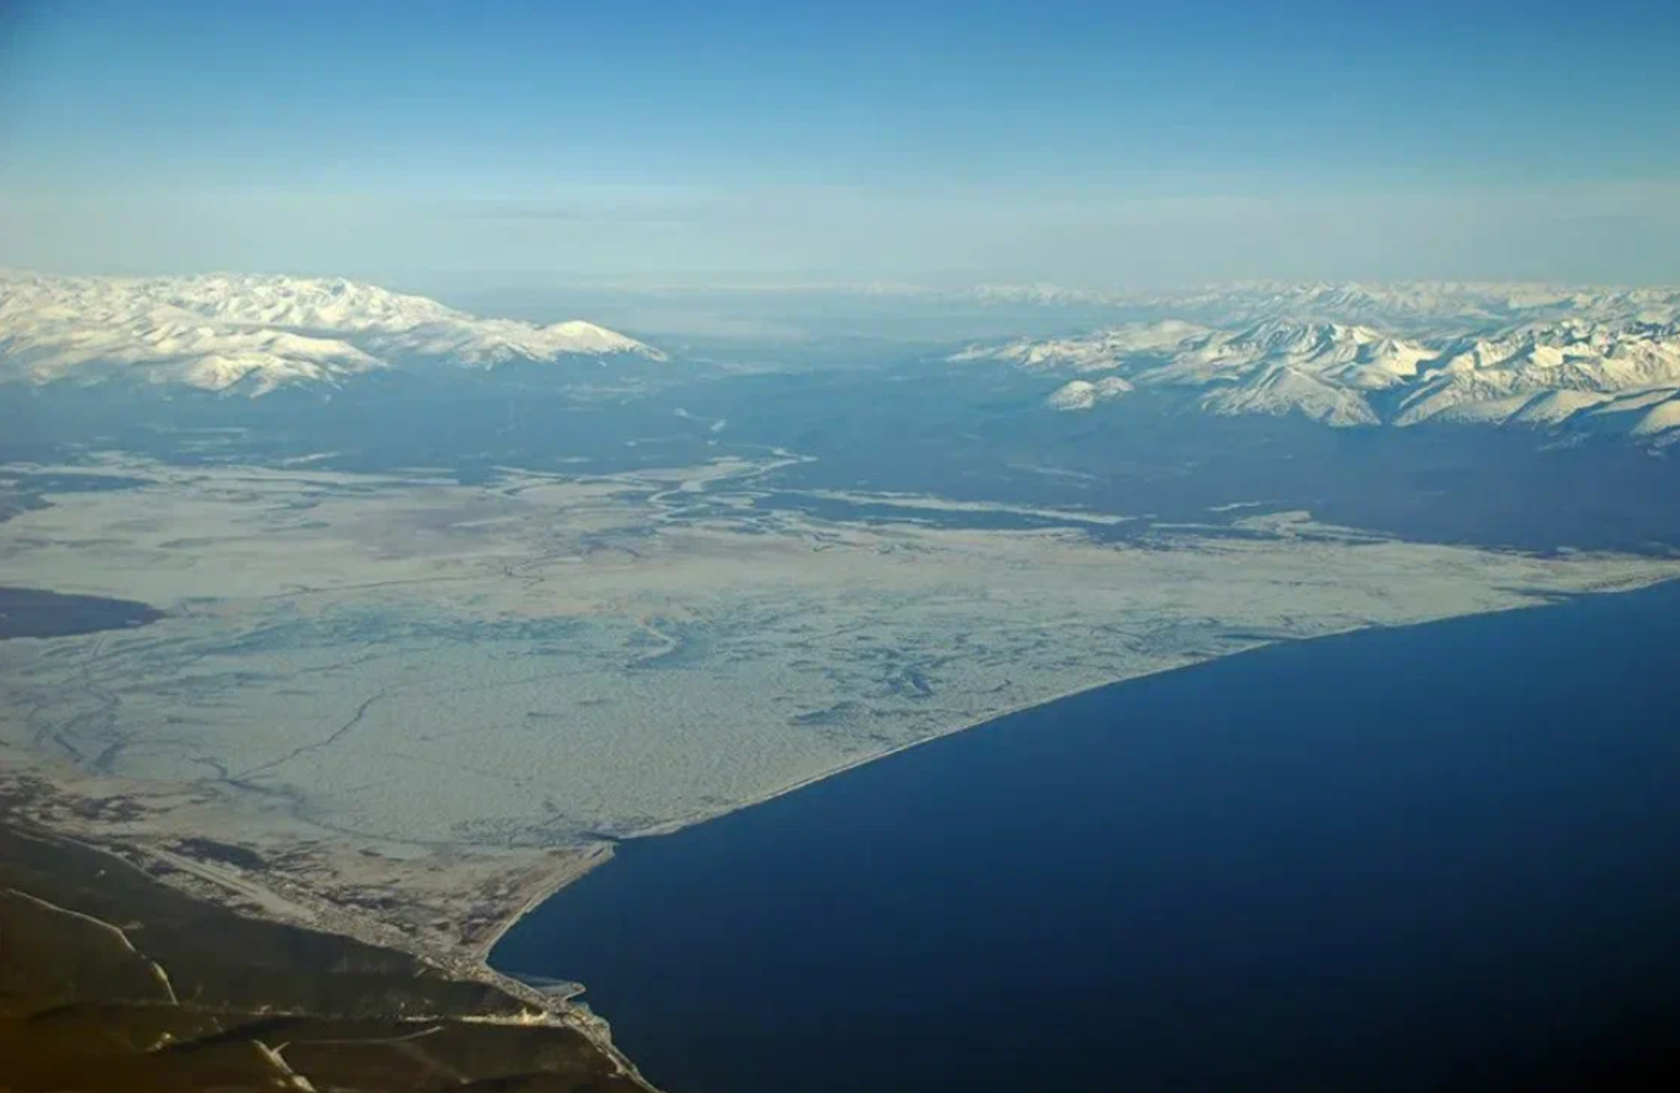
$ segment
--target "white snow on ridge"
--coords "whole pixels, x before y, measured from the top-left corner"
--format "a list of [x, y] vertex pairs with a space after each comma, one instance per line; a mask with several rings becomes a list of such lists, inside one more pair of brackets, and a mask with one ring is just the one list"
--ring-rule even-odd
[[1090, 409], [1099, 402], [1118, 397], [1132, 390], [1132, 384], [1118, 376], [1109, 376], [1096, 381], [1073, 380], [1058, 389], [1047, 398], [1046, 404], [1053, 409], [1065, 411]]
[[[1593, 289], [1525, 284], [1428, 284], [1394, 285], [1258, 283], [1153, 295], [1113, 296], [1045, 285], [981, 287], [965, 297], [985, 302], [1128, 307], [1152, 319], [1069, 336], [973, 345], [949, 357], [953, 363], [1001, 363], [1057, 379], [1046, 405], [1057, 410], [1089, 410], [1139, 389], [1172, 390], [1211, 414], [1299, 415], [1336, 427], [1453, 423], [1587, 430], [1680, 440], [1680, 289]], [[336, 386], [359, 374], [425, 362], [482, 370], [517, 361], [665, 359], [659, 350], [582, 320], [550, 324], [476, 316], [427, 298], [340, 279], [229, 275], [141, 278], [57, 277], [0, 271], [0, 382], [92, 384], [112, 380], [257, 395], [288, 385]]]
[[1651, 407], [1633, 426], [1630, 431], [1635, 436], [1653, 436], [1661, 434], [1673, 437], [1680, 437], [1680, 410], [1680, 391], [1676, 391], [1670, 398]]
[[40, 384], [61, 380], [88, 383], [119, 377], [212, 390], [238, 389], [256, 395], [294, 383], [335, 384], [352, 375], [397, 365], [406, 358], [425, 357], [484, 368], [515, 360], [552, 361], [569, 356], [631, 355], [662, 361], [663, 354], [633, 339], [582, 321], [543, 325], [517, 320], [479, 318], [429, 299], [348, 281], [270, 276], [211, 276], [142, 278], [56, 277], [0, 274], [0, 380]]
[[[1323, 322], [1294, 323], [1268, 319], [1238, 332], [1226, 332], [1178, 321], [1112, 328], [1081, 338], [1012, 342], [993, 348], [971, 347], [950, 358], [958, 362], [993, 360], [1039, 370], [1124, 372], [1125, 389], [1153, 386], [1204, 390], [1201, 406], [1219, 414], [1259, 413], [1280, 415], [1297, 412], [1335, 426], [1375, 424], [1380, 420], [1363, 395], [1405, 383], [1433, 353], [1424, 347], [1362, 327]], [[1057, 409], [1087, 409], [1111, 395], [1096, 395], [1094, 386], [1069, 384], [1050, 397]]]
[[1175, 319], [1149, 325], [1137, 324], [1112, 328], [1081, 337], [1043, 340], [1020, 339], [998, 347], [973, 346], [950, 357], [955, 362], [994, 360], [1008, 361], [1027, 368], [1048, 370], [1065, 369], [1082, 372], [1108, 370], [1119, 366], [1121, 361], [1134, 354], [1175, 349], [1195, 338], [1211, 334], [1207, 328]]
[[1277, 416], [1299, 413], [1313, 420], [1336, 427], [1379, 424], [1379, 419], [1370, 406], [1358, 393], [1339, 388], [1309, 373], [1284, 367], [1268, 370], [1255, 381], [1237, 386], [1224, 387], [1203, 397], [1201, 403], [1204, 408], [1221, 415], [1262, 414]]
[[466, 319], [427, 324], [375, 337], [373, 344], [384, 351], [450, 359], [461, 363], [487, 367], [517, 359], [544, 361], [567, 355], [605, 355], [626, 353], [664, 360], [664, 355], [637, 341], [594, 324], [576, 320], [542, 326], [511, 319]]
[[1229, 329], [1275, 319], [1299, 322], [1316, 321], [1365, 326], [1415, 338], [1445, 339], [1486, 334], [1490, 330], [1571, 319], [1603, 323], [1670, 322], [1680, 315], [1680, 287], [1606, 287], [1524, 282], [1420, 282], [1389, 284], [1348, 282], [1288, 282], [1250, 281], [1147, 292], [1103, 292], [1048, 285], [980, 286], [955, 293], [957, 299], [984, 304], [1065, 308], [1075, 306], [1145, 313]]
[[[1553, 392], [1573, 392], [1568, 401], [1582, 408], [1624, 392], [1680, 386], [1680, 325], [1643, 322], [1603, 323], [1570, 318], [1560, 322], [1528, 325], [1442, 353], [1414, 392], [1408, 394], [1395, 423], [1405, 425], [1435, 418], [1450, 420], [1503, 420], [1521, 414], [1530, 399]], [[1567, 404], [1554, 399], [1540, 414]]]
[[1324, 322], [1295, 323], [1269, 319], [1237, 334], [1216, 336], [1179, 354], [1171, 364], [1143, 374], [1142, 382], [1200, 386], [1220, 385], [1201, 400], [1204, 407], [1220, 414], [1259, 413], [1273, 415], [1297, 413], [1336, 427], [1377, 424], [1380, 418], [1366, 400], [1365, 392], [1384, 390], [1405, 382], [1416, 373], [1418, 362], [1432, 355], [1426, 348], [1363, 327]]
[[[1036, 371], [1088, 374], [1100, 371], [1133, 387], [1191, 390], [1202, 409], [1219, 414], [1298, 414], [1334, 426], [1414, 425], [1427, 421], [1491, 424], [1519, 423], [1535, 427], [1593, 426], [1641, 411], [1623, 430], [1634, 436], [1654, 436], [1680, 426], [1680, 359], [1680, 312], [1663, 312], [1672, 296], [1658, 289], [1576, 301], [1590, 316], [1520, 324], [1482, 338], [1406, 339], [1368, 326], [1310, 319], [1268, 318], [1236, 330], [1213, 330], [1178, 320], [1117, 327], [1078, 337], [1014, 341], [992, 346], [972, 346], [948, 358], [954, 362], [997, 361]], [[1050, 397], [1056, 409], [1090, 409], [1102, 400], [1088, 380], [1082, 388], [1070, 383]]]

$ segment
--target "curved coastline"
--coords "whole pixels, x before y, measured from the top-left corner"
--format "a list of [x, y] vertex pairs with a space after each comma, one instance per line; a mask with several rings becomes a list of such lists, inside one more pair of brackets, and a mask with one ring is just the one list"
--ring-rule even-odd
[[[1017, 704], [929, 735], [864, 755], [838, 766], [740, 801], [651, 826], [589, 844], [586, 867], [558, 871], [547, 881], [536, 888], [478, 949], [485, 965], [495, 971], [491, 957], [497, 944], [525, 917], [552, 896], [593, 870], [610, 863], [618, 845], [672, 834], [762, 805], [876, 762], [1030, 711], [1101, 690], [1246, 655], [1279, 645], [1341, 638], [1387, 627], [1359, 625], [1329, 631], [1306, 638], [1280, 638], [1260, 640], [1212, 657], [1192, 659], [1053, 693], [1046, 697]], [[1405, 624], [1410, 626], [1427, 626], [1453, 619], [1484, 617], [1559, 606], [1560, 600], [1547, 599], [1469, 615], [1455, 615]], [[1576, 594], [1570, 599], [1637, 591], [1680, 580], [1680, 575], [1626, 587], [1608, 588]]]
[[[656, 825], [592, 844], [581, 868], [560, 869], [528, 893], [516, 912], [511, 913], [472, 954], [474, 960], [499, 981], [518, 983], [521, 988], [530, 989], [515, 971], [496, 966], [495, 951], [509, 933], [561, 891], [614, 859], [618, 844], [667, 836], [721, 818], [743, 812], [893, 756], [1031, 711], [1114, 687], [1259, 652], [1280, 645], [1342, 638], [1389, 628], [1364, 625], [1346, 627], [1309, 638], [1260, 640], [1220, 655], [1183, 662], [1060, 692], [1041, 700], [1027, 702], [958, 725], [950, 729], [871, 754], [738, 803]], [[1407, 627], [1422, 627], [1456, 619], [1477, 618], [1552, 607], [1574, 600], [1648, 590], [1666, 584], [1680, 584], [1680, 576], [1626, 586], [1603, 588], [1561, 600], [1549, 598], [1470, 616], [1455, 615], [1411, 624]], [[560, 1001], [570, 1009], [581, 1006], [590, 1023], [597, 1025], [601, 1043], [634, 1070], [634, 1064], [612, 1043], [609, 1020], [575, 999], [588, 992], [588, 983], [568, 979], [577, 989]]]
[[[665, 863], [665, 865], [674, 865], [680, 861], [685, 861], [695, 867], [689, 870], [689, 866], [683, 866], [677, 870], [680, 874], [687, 870], [687, 880], [679, 880], [674, 886], [670, 886], [669, 892], [660, 886], [655, 885], [654, 890], [680, 901], [680, 893], [684, 892], [686, 885], [690, 888], [698, 883], [706, 883], [707, 870], [717, 865], [714, 856], [728, 852], [729, 839], [712, 839], [711, 843], [705, 843], [712, 850], [706, 851], [697, 851], [696, 846], [689, 846], [689, 857], [681, 853], [674, 856], [650, 856], [649, 860], [642, 861], [642, 865], [649, 868], [643, 868], [643, 875], [637, 883], [630, 883], [630, 885], [620, 885], [616, 884], [603, 886], [598, 892], [603, 893], [613, 893], [612, 897], [608, 897], [608, 902], [604, 903], [592, 910], [584, 910], [588, 905], [587, 901], [580, 906], [581, 917], [566, 917], [554, 919], [554, 926], [562, 921], [582, 926], [597, 920], [612, 920], [617, 923], [617, 918], [612, 918], [615, 913], [627, 912], [627, 908], [638, 898], [642, 898], [643, 902], [647, 902], [650, 891], [646, 882], [659, 871], [652, 867], [656, 863]], [[918, 799], [915, 791], [903, 792], [889, 792], [885, 798], [870, 798], [869, 792], [882, 792], [882, 786], [891, 786], [900, 791], [907, 791], [907, 781], [902, 776], [895, 780], [890, 777], [884, 781], [878, 779], [858, 784], [858, 789], [865, 792], [861, 799], [857, 792], [837, 792], [837, 794], [825, 794], [828, 799], [828, 806], [820, 806], [811, 815], [821, 819], [811, 819], [811, 823], [815, 824], [812, 830], [821, 829], [825, 831], [842, 831], [842, 829], [848, 829], [843, 820], [845, 806], [855, 809], [862, 800], [869, 799], [891, 799], [895, 801], [899, 799]], [[649, 1030], [656, 1017], [662, 1021], [668, 1021], [672, 1015], [672, 1006], [677, 1007], [677, 1011], [684, 1011], [684, 1005], [693, 1006], [692, 997], [684, 995], [685, 987], [674, 987], [678, 1001], [661, 1001], [658, 1007], [654, 1007], [635, 1019], [642, 1027], [638, 1033], [638, 1038], [632, 1038], [632, 1044], [628, 1044], [628, 1049], [636, 1050], [639, 1043], [642, 1049], [653, 1050], [647, 1047]], [[631, 999], [628, 1003], [628, 1011], [634, 1011], [640, 1007], [635, 1004], [635, 999], [647, 999], [651, 981], [625, 981], [616, 1002], [603, 995], [603, 1004], [609, 1007], [617, 1006], [624, 1010], [627, 1005], [626, 999]], [[1588, 603], [1580, 606], [1588, 606], [1590, 613], [1575, 617], [1584, 620], [1596, 620], [1595, 626], [1599, 626], [1599, 635], [1608, 636], [1615, 630], [1604, 630], [1604, 626], [1616, 626], [1622, 620], [1638, 620], [1638, 618], [1648, 618], [1648, 608], [1636, 608], [1633, 614], [1612, 614], [1600, 613]], [[1458, 756], [1458, 750], [1460, 737], [1452, 734], [1452, 730], [1439, 730], [1432, 735], [1430, 739], [1436, 739], [1448, 748], [1443, 754], [1430, 753], [1433, 758], [1428, 761], [1432, 764], [1445, 761], [1449, 764], [1456, 762], [1453, 756]], [[1529, 621], [1508, 621], [1495, 630], [1488, 628], [1482, 628], [1482, 630], [1468, 630], [1458, 631], [1458, 633], [1480, 633], [1480, 635], [1490, 635], [1490, 633], [1505, 633], [1505, 635], [1523, 635], [1531, 630], [1542, 630]], [[660, 928], [654, 923], [666, 921], [669, 926], [669, 915], [660, 915], [656, 913], [646, 922], [642, 922], [639, 917], [635, 918], [636, 927], [626, 927], [635, 930], [632, 937], [660, 937]], [[656, 951], [663, 955], [643, 955], [632, 960], [626, 967], [636, 967], [635, 960], [646, 960], [659, 967], [667, 967], [677, 944], [674, 940], [666, 939], [662, 942], [663, 948]], [[1548, 627], [1552, 634], [1541, 640], [1551, 644], [1551, 648], [1555, 650], [1565, 650], [1571, 641], [1573, 628], [1567, 625], [1561, 630], [1555, 625]], [[1015, 744], [1011, 745], [1015, 751], [1016, 757], [1026, 753], [1020, 749], [1030, 749], [1033, 740], [1038, 739], [1035, 735], [1025, 732], [1026, 725], [1020, 725], [1018, 732], [1011, 734], [1004, 734], [1008, 737], [1013, 737]], [[1408, 639], [1406, 645], [1399, 645], [1398, 641], [1391, 640], [1388, 636], [1384, 636], [1384, 645], [1379, 646], [1379, 648], [1398, 650], [1405, 648], [1416, 650], [1430, 646], [1432, 641], [1421, 641]], [[1475, 623], [1487, 623], [1489, 616], [1499, 616], [1499, 614], [1511, 614], [1515, 611], [1495, 611], [1495, 613], [1486, 613], [1481, 616], [1459, 616], [1451, 623], [1464, 623], [1468, 625]], [[1618, 599], [1618, 596], [1609, 596], [1584, 596], [1584, 598], [1571, 598], [1571, 603], [1557, 604], [1534, 604], [1534, 606], [1556, 606], [1563, 611], [1572, 611], [1574, 605], [1583, 599], [1590, 602], [1594, 599]], [[706, 902], [702, 902], [702, 906], [696, 913], [699, 917], [699, 922], [711, 922], [717, 918], [717, 907], [712, 907], [708, 897]], [[758, 828], [754, 829], [754, 838], [744, 838], [744, 845], [754, 846], [752, 853], [758, 853], [764, 846], [763, 839], [757, 838], [767, 833], [762, 823]], [[1071, 697], [1096, 690], [1102, 690], [1101, 686], [1100, 687], [1082, 688], [1071, 694], [1043, 703], [1035, 703], [1024, 709], [1039, 709], [1045, 705], [1050, 705], [1054, 702], [1059, 702], [1065, 698]], [[1384, 635], [1384, 631], [1399, 630], [1425, 630], [1441, 623], [1425, 623], [1425, 625], [1411, 626], [1404, 626], [1404, 628], [1379, 628], [1373, 631], [1373, 636]], [[1386, 726], [1389, 735], [1386, 739], [1393, 740], [1411, 736], [1406, 732], [1401, 732], [1404, 726], [1397, 723]], [[1516, 756], [1515, 762], [1522, 764], [1529, 764], [1527, 757], [1528, 747], [1519, 747], [1519, 751], [1505, 750], [1505, 756]], [[590, 930], [583, 928], [580, 932], [572, 931], [569, 936], [577, 940], [580, 945], [590, 945]], [[1119, 687], [1120, 683], [1134, 682], [1137, 678], [1156, 677], [1160, 675], [1166, 675], [1174, 670], [1167, 672], [1145, 673], [1139, 677], [1133, 677], [1103, 686], [1106, 687]], [[766, 794], [754, 804], [765, 803], [770, 799], [779, 798], [791, 792], [792, 786], [774, 794]], [[1321, 739], [1327, 742], [1331, 740], [1345, 740], [1344, 735], [1337, 735], [1331, 722], [1324, 722], [1325, 725], [1332, 725], [1323, 731], [1332, 733]], [[1519, 729], [1519, 722], [1510, 722], [1503, 735], [1495, 734], [1494, 740], [1510, 737], [1510, 732]], [[871, 829], [879, 833], [883, 828], [868, 828], [866, 825], [864, 830], [841, 838], [865, 838]], [[753, 866], [762, 881], [764, 876], [772, 876], [781, 875], [775, 870], [763, 871], [759, 866]], [[1661, 595], [1656, 604], [1673, 604], [1672, 594], [1673, 588], [1670, 588], [1670, 593]], [[665, 1071], [655, 1071], [655, 1073], [670, 1073], [670, 1061], [669, 1047], [667, 1043], [664, 1062]], [[931, 770], [931, 762], [923, 761], [911, 765], [919, 768], [925, 774]], [[685, 1036], [700, 1036], [710, 1036], [705, 1029], [694, 1030], [690, 1029], [689, 1033], [685, 1033]], [[1343, 630], [1340, 636], [1345, 639], [1353, 633], [1362, 633], [1365, 628], [1351, 628], [1351, 633]], [[1135, 720], [1137, 715], [1147, 715], [1146, 709], [1140, 714], [1141, 707], [1133, 702], [1130, 708], [1135, 710], [1133, 716]], [[623, 964], [623, 960], [613, 956], [612, 959], [606, 959], [606, 963], [616, 968], [618, 964]], [[1429, 667], [1414, 667], [1412, 675], [1431, 672]], [[897, 829], [894, 824], [900, 823], [901, 815], [894, 813], [897, 818], [887, 822], [890, 829]], [[776, 927], [769, 927], [764, 922], [759, 922], [760, 930], [769, 930], [772, 936], [776, 931]], [[1463, 756], [1486, 756], [1493, 752], [1463, 752]], [[1672, 580], [1667, 583], [1653, 583], [1642, 591], [1654, 591], [1656, 584], [1666, 584], [1673, 586]], [[980, 724], [989, 724], [995, 720], [1004, 719], [1014, 714], [1007, 714], [993, 719], [988, 719]], [[956, 735], [955, 731], [935, 736], [930, 739], [945, 739], [951, 735]], [[643, 1063], [653, 1064], [660, 1060], [650, 1054], [650, 1058], [643, 1059]], [[1247, 668], [1247, 677], [1255, 677], [1255, 673], [1260, 672], [1257, 668]], [[748, 933], [748, 937], [758, 937], [758, 933], [754, 933], [752, 927], [742, 927]], [[1292, 643], [1285, 643], [1285, 645], [1310, 645], [1310, 641], [1292, 641]], [[1222, 663], [1241, 655], [1232, 655], [1215, 659]], [[564, 965], [557, 959], [553, 966], [557, 970], [564, 970]], [[825, 779], [810, 779], [810, 781], [803, 782], [803, 786], [809, 786], [817, 781], [825, 781]], [[742, 954], [731, 949], [731, 960], [738, 959]], [[836, 839], [828, 838], [826, 844], [831, 851]], [[726, 897], [720, 899], [722, 903], [732, 898], [738, 902], [745, 897]], [[664, 898], [659, 895], [651, 898], [655, 903], [664, 902]], [[580, 972], [576, 972], [587, 979], [590, 973], [580, 968]], [[1490, 692], [1491, 700], [1497, 701], [1497, 687], [1494, 692]], [[1462, 678], [1459, 685], [1470, 685], [1468, 678]], [[1512, 739], [1517, 740], [1525, 739], [1518, 731]], [[694, 944], [694, 937], [683, 939], [688, 944]], [[1583, 769], [1590, 769], [1594, 765], [1589, 762], [1583, 765]], [[637, 949], [639, 942], [630, 942], [631, 949]], [[763, 885], [774, 886], [774, 880], [769, 881], [763, 881]], [[778, 816], [795, 816], [795, 813], [788, 813], [778, 813]], [[763, 897], [763, 887], [753, 898]], [[738, 809], [729, 809], [729, 811], [742, 811], [749, 806], [742, 806]], [[1404, 765], [1398, 768], [1403, 777], [1406, 770]], [[541, 952], [541, 944], [540, 944], [530, 952]], [[616, 1012], [608, 1008], [608, 1017], [612, 1017]], [[1581, 739], [1581, 734], [1571, 734], [1573, 739]], [[1582, 861], [1600, 861], [1590, 856]], [[987, 747], [980, 752], [996, 751], [991, 747]], [[599, 966], [592, 974], [601, 975], [601, 970]], [[1541, 749], [1541, 757], [1552, 753]], [[1287, 702], [1287, 698], [1281, 696], [1277, 702]], [[647, 834], [637, 834], [636, 838], [647, 838]], [[1536, 741], [1544, 747], [1544, 737]], [[1493, 782], [1485, 782], [1492, 792]], [[704, 927], [697, 927], [698, 933], [704, 933]], [[865, 786], [873, 786], [872, 791], [865, 791]], [[797, 952], [806, 952], [807, 947], [801, 947]], [[1332, 748], [1332, 753], [1339, 749], [1339, 744]], [[1210, 665], [1211, 662], [1197, 662], [1201, 665]], [[1424, 693], [1414, 689], [1407, 693]], [[917, 744], [921, 744], [930, 740], [917, 740]], [[703, 1083], [695, 1088], [708, 1088]], [[849, 764], [854, 767], [865, 765], [860, 762], [860, 764]], [[1470, 747], [1481, 747], [1476, 744], [1466, 744]], [[870, 903], [865, 900], [864, 907], [870, 907]], [[1235, 712], [1235, 706], [1225, 712]], [[687, 996], [687, 1003], [679, 1000]], [[843, 851], [841, 860], [845, 860], [845, 851]], [[936, 844], [943, 847], [945, 843], [938, 843], [936, 838]], [[1532, 769], [1532, 767], [1519, 767], [1519, 769]], [[1364, 660], [1369, 660], [1369, 655], [1364, 655]], [[1510, 836], [1515, 836], [1515, 831], [1510, 831]], [[541, 962], [534, 962], [539, 969]], [[1585, 692], [1575, 692], [1578, 693], [1591, 693], [1591, 689]], [[1242, 799], [1243, 794], [1238, 794], [1238, 799]], [[1473, 762], [1478, 762], [1473, 760], [1470, 769], [1474, 769]], [[908, 750], [902, 747], [894, 750]], [[1194, 667], [1194, 665], [1184, 665], [1184, 667]], [[684, 824], [684, 826], [694, 826], [694, 824]], [[1505, 683], [1500, 683], [1500, 687], [1504, 687]], [[1303, 746], [1297, 741], [1297, 747]], [[700, 856], [691, 856], [698, 852]], [[827, 866], [818, 866], [818, 868], [827, 868]], [[913, 813], [919, 816], [923, 813]], [[827, 893], [829, 888], [823, 888]], [[627, 1022], [629, 1017], [623, 1017]], [[1334, 714], [1330, 715], [1334, 721]], [[1304, 767], [1297, 767], [1297, 769], [1304, 769]], [[1608, 863], [1607, 867], [1615, 863]], [[600, 918], [603, 914], [607, 918]], [[1424, 662], [1429, 662], [1427, 657]], [[1297, 695], [1298, 699], [1303, 695]], [[1309, 743], [1304, 747], [1310, 747]], [[555, 949], [558, 955], [559, 949]], [[1448, 636], [1443, 633], [1443, 637]], [[914, 747], [914, 744], [908, 746]]]
[[[537, 1007], [581, 1033], [647, 1089], [654, 1089], [629, 1057], [614, 1044], [607, 1020], [571, 993], [548, 992], [497, 966], [494, 953], [508, 933], [570, 884], [613, 860], [619, 843], [664, 836], [767, 803], [914, 748], [1097, 691], [1252, 654], [1279, 645], [1299, 645], [1330, 638], [1395, 629], [1387, 626], [1352, 625], [1304, 639], [1243, 634], [1256, 639], [1213, 656], [1185, 656], [1176, 662], [1074, 688], [958, 723], [947, 729], [863, 756], [750, 798], [571, 849], [577, 856], [537, 877], [518, 890], [506, 890], [504, 898], [516, 904], [493, 929], [469, 945], [440, 953], [450, 968], [495, 985]], [[1581, 600], [1606, 598], [1680, 582], [1680, 577], [1605, 584], [1588, 591], [1564, 596], [1542, 597], [1470, 616], [1453, 615], [1407, 624], [1403, 629], [1431, 626], [1446, 620], [1480, 618]], [[416, 952], [440, 951], [416, 938], [407, 947]], [[254, 912], [283, 922], [290, 918], [282, 907], [279, 912]], [[349, 936], [362, 937], [361, 930], [346, 930]], [[226, 885], [226, 878], [206, 878]], [[145, 604], [132, 605], [150, 611]]]

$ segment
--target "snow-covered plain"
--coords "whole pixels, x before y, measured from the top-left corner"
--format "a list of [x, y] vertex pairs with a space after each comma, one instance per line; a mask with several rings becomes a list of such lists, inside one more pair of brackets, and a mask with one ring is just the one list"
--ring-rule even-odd
[[65, 494], [8, 522], [0, 548], [0, 583], [120, 596], [168, 608], [170, 617], [138, 630], [0, 643], [5, 754], [71, 762], [91, 776], [191, 787], [245, 815], [283, 810], [287, 821], [327, 841], [369, 840], [449, 853], [585, 844], [601, 835], [652, 831], [716, 814], [861, 761], [1071, 691], [1219, 656], [1262, 642], [1531, 605], [1557, 593], [1633, 586], [1680, 573], [1678, 561], [1579, 554], [1549, 558], [1399, 541], [1316, 523], [1305, 513], [1236, 514], [1238, 536], [1179, 525], [1132, 545], [1097, 541], [1071, 512], [1066, 526], [1027, 531], [932, 526], [915, 514], [974, 511], [977, 503], [893, 494], [854, 497], [905, 509], [906, 522], [854, 523], [761, 506], [765, 470], [798, 457], [787, 454], [623, 474], [565, 476], [511, 471], [490, 486], [464, 486], [419, 475], [365, 476], [296, 468], [172, 468], [119, 456], [102, 469], [147, 480], [141, 489]]

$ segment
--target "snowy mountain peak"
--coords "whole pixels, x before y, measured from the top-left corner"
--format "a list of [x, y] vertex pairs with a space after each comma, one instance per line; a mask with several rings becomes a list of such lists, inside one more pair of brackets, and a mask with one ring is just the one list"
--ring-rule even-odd
[[1102, 381], [1071, 380], [1048, 396], [1048, 405], [1059, 410], [1086, 410], [1136, 387], [1190, 392], [1199, 407], [1216, 414], [1298, 414], [1334, 426], [1415, 425], [1426, 421], [1506, 423], [1552, 428], [1566, 425], [1680, 439], [1680, 321], [1658, 305], [1673, 296], [1655, 291], [1630, 295], [1621, 312], [1599, 298], [1581, 314], [1521, 323], [1484, 337], [1447, 336], [1433, 342], [1402, 337], [1375, 327], [1309, 316], [1269, 316], [1226, 331], [1175, 320], [1105, 329], [1076, 337], [1039, 340], [1023, 339], [992, 346], [972, 346], [948, 358], [953, 362], [996, 361], [1052, 373], [1106, 373]]
[[1084, 410], [1092, 408], [1099, 402], [1118, 397], [1134, 389], [1131, 383], [1119, 376], [1108, 376], [1096, 381], [1072, 380], [1048, 396], [1046, 403], [1050, 408], [1063, 411]]
[[1078, 337], [1040, 340], [1020, 339], [1001, 345], [974, 345], [949, 357], [954, 362], [1004, 361], [1033, 369], [1055, 370], [1062, 369], [1084, 372], [1111, 370], [1135, 355], [1175, 350], [1212, 333], [1208, 328], [1176, 319], [1150, 324], [1134, 324], [1109, 328]]
[[662, 361], [665, 355], [635, 340], [587, 322], [569, 321], [545, 326], [520, 320], [480, 318], [430, 299], [347, 280], [235, 275], [131, 279], [10, 274], [0, 277], [0, 381], [94, 383], [117, 378], [259, 395], [288, 384], [341, 384], [347, 377], [424, 358], [485, 368], [516, 360], [547, 362], [575, 356], [603, 358], [620, 354]]
[[1642, 320], [1611, 322], [1571, 318], [1553, 322], [1527, 324], [1497, 335], [1452, 346], [1433, 362], [1404, 400], [1395, 422], [1404, 425], [1434, 419], [1454, 421], [1556, 423], [1580, 416], [1600, 419], [1645, 410], [1655, 395], [1660, 400], [1680, 395], [1680, 325]]

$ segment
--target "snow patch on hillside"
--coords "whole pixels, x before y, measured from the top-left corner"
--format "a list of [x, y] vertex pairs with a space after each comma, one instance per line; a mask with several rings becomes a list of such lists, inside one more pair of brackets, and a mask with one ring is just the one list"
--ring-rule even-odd
[[1116, 398], [1134, 389], [1131, 383], [1120, 377], [1110, 376], [1097, 381], [1073, 380], [1053, 392], [1046, 401], [1050, 408], [1063, 411], [1088, 410], [1100, 402]]

